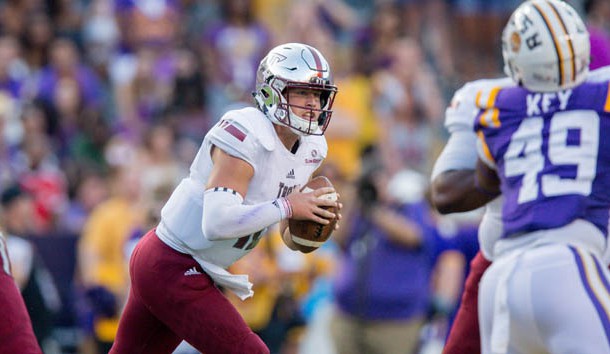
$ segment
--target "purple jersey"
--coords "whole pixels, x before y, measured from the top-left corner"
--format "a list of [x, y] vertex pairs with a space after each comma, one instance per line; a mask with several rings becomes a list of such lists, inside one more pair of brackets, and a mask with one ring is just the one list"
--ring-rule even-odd
[[610, 202], [610, 138], [603, 138], [603, 134], [610, 136], [610, 105], [609, 84], [607, 80], [595, 82], [589, 81], [575, 88], [553, 93], [532, 93], [520, 87], [496, 88], [487, 93], [488, 100], [481, 100], [475, 126], [481, 142], [481, 154], [484, 160], [496, 165], [504, 201], [503, 208], [504, 236], [560, 227], [578, 219], [583, 219], [592, 223], [606, 235], [608, 230]]

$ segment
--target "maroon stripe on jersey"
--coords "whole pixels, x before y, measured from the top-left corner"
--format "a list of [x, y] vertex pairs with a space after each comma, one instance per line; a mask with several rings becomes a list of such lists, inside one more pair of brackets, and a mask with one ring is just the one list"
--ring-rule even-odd
[[317, 52], [312, 48], [308, 46], [307, 46], [314, 59], [316, 65], [316, 69], [318, 73], [317, 76], [321, 78], [323, 69], [321, 60]]
[[244, 141], [244, 140], [246, 137], [246, 133], [245, 133], [235, 126], [229, 123], [229, 124], [224, 127], [225, 130], [236, 138], [240, 141]]

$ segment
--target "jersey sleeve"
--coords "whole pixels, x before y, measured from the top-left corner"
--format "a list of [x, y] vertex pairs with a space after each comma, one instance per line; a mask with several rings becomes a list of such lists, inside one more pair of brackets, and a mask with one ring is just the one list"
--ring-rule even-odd
[[451, 101], [450, 106], [446, 109], [445, 118], [445, 126], [450, 133], [461, 130], [473, 131], [475, 120], [481, 108], [487, 105], [491, 92], [496, 91], [501, 88], [514, 85], [511, 78], [500, 78], [498, 79], [487, 79], [474, 81], [466, 84], [455, 93]]
[[442, 173], [449, 170], [474, 169], [476, 164], [477, 154], [477, 138], [474, 130], [476, 118], [480, 111], [481, 105], [492, 90], [497, 87], [501, 87], [512, 84], [512, 80], [507, 78], [495, 79], [479, 80], [468, 83], [458, 90], [452, 98], [450, 106], [446, 109], [445, 120], [445, 126], [449, 132], [450, 136], [443, 150], [437, 159], [433, 168], [431, 179], [433, 180]]
[[447, 108], [445, 114], [445, 126], [451, 135], [452, 134], [457, 131], [472, 131], [474, 119], [476, 115], [477, 111], [475, 104], [476, 87], [472, 84], [467, 84], [455, 92], [450, 104]]
[[207, 137], [212, 144], [218, 147], [230, 155], [241, 159], [254, 166], [256, 165], [256, 155], [259, 150], [259, 140], [256, 133], [249, 123], [244, 121], [246, 117], [236, 114], [233, 112], [227, 112], [221, 119], [209, 132]]
[[610, 66], [606, 66], [589, 72], [588, 76], [586, 81], [589, 82], [596, 83], [610, 80]]

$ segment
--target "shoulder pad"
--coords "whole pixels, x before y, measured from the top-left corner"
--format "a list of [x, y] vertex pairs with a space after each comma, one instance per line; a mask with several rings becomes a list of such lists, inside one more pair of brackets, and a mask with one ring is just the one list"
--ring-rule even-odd
[[252, 133], [252, 138], [256, 139], [266, 150], [271, 151], [275, 149], [276, 139], [273, 124], [261, 111], [253, 107], [248, 107], [237, 110], [231, 111], [231, 119], [240, 124]]
[[264, 147], [267, 150], [272, 150], [275, 145], [275, 141], [271, 131], [272, 127], [258, 127], [263, 124], [271, 124], [261, 112], [253, 108], [244, 108], [246, 109], [233, 110], [224, 114], [220, 120], [208, 133], [206, 137], [209, 141], [231, 155], [242, 159], [254, 165], [256, 160], [256, 154], [260, 149], [259, 145]]
[[465, 130], [472, 131], [475, 117], [481, 107], [477, 106], [481, 104], [486, 104], [485, 100], [489, 98], [492, 91], [502, 88], [515, 85], [511, 78], [500, 78], [496, 79], [486, 79], [473, 81], [466, 84], [458, 90], [457, 90], [452, 99], [449, 107], [447, 107], [445, 114], [445, 126], [450, 133], [457, 130]]
[[610, 81], [610, 66], [605, 66], [589, 72], [586, 82], [596, 83], [606, 81]]

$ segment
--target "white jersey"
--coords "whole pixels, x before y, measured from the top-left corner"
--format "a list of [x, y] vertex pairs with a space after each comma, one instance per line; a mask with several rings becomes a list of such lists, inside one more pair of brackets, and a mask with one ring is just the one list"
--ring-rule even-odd
[[[475, 169], [477, 158], [477, 138], [474, 132], [475, 118], [479, 111], [478, 105], [494, 97], [489, 97], [495, 88], [505, 87], [514, 84], [511, 78], [499, 78], [474, 81], [466, 84], [455, 93], [450, 105], [446, 110], [445, 127], [450, 132], [451, 136], [444, 149], [435, 164], [432, 175], [432, 179], [444, 171], [460, 169]], [[493, 260], [493, 247], [502, 234], [502, 216], [501, 211], [502, 201], [500, 196], [485, 206], [485, 212], [479, 227], [478, 237], [480, 249], [486, 259]]]
[[207, 239], [202, 230], [203, 201], [207, 181], [213, 165], [211, 154], [212, 147], [216, 146], [231, 155], [247, 162], [254, 168], [254, 175], [249, 184], [243, 203], [249, 205], [275, 200], [301, 188], [320, 165], [327, 154], [327, 145], [324, 137], [309, 135], [300, 137], [300, 144], [295, 154], [287, 150], [277, 136], [272, 123], [258, 109], [250, 107], [227, 112], [221, 119], [207, 134], [190, 168], [190, 175], [182, 180], [161, 211], [161, 219], [156, 232], [161, 240], [178, 251], [192, 255], [201, 263], [212, 264], [225, 269], [249, 252], [266, 230], [234, 239], [211, 241]]

